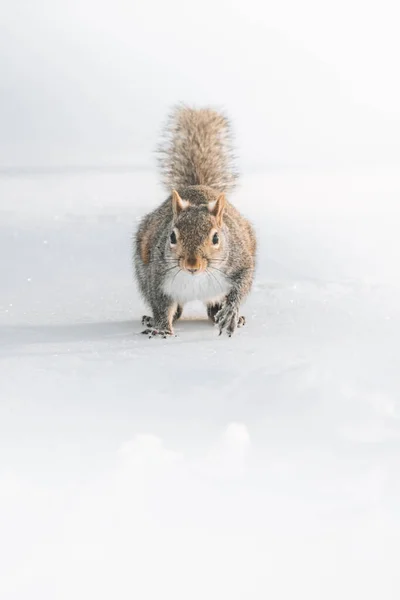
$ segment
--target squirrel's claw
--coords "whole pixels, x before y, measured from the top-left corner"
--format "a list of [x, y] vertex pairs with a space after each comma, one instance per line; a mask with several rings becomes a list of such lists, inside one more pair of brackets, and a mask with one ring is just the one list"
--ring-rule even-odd
[[238, 317], [238, 309], [230, 304], [224, 304], [215, 316], [215, 322], [219, 328], [219, 335], [223, 335], [222, 334], [225, 329], [229, 337], [231, 337], [237, 327], [241, 327], [245, 325], [245, 316]]
[[246, 324], [246, 320], [244, 316], [240, 316], [238, 320], [237, 325], [238, 328], [242, 327]]
[[149, 327], [142, 332], [143, 335], [148, 335], [149, 339], [151, 339], [154, 337], [161, 337], [165, 339], [169, 337], [175, 336], [171, 330], [163, 329], [157, 329], [153, 327]]
[[144, 335], [148, 335], [149, 339], [153, 337], [161, 337], [165, 339], [174, 335], [172, 331], [168, 329], [159, 329], [155, 327], [153, 317], [144, 315], [142, 318], [142, 325], [146, 326], [146, 329], [141, 333]]

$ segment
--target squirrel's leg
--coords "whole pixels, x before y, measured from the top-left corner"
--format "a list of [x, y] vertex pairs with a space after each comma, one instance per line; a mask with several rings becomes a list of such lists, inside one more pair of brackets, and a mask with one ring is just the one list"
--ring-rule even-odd
[[210, 320], [214, 323], [215, 323], [215, 317], [217, 313], [218, 313], [222, 306], [220, 303], [216, 303], [218, 304], [207, 304], [207, 315]]
[[145, 326], [148, 327], [153, 327], [153, 317], [147, 315], [143, 315], [141, 323]]
[[[222, 308], [222, 304], [208, 304], [207, 307], [207, 314], [209, 319], [215, 324], [216, 322], [216, 316], [221, 309]], [[246, 324], [246, 320], [244, 316], [243, 315], [238, 317], [237, 325], [238, 329]]]
[[157, 301], [152, 302], [153, 318], [146, 317], [141, 321], [148, 327], [141, 333], [149, 335], [149, 337], [160, 336], [165, 338], [173, 335], [173, 326], [172, 328], [173, 319], [177, 311], [177, 303], [164, 295], [157, 296]]
[[[142, 325], [146, 326], [148, 328], [153, 328], [154, 326], [154, 321], [153, 317], [145, 315], [142, 318]], [[177, 321], [181, 316], [183, 311], [183, 307], [181, 305], [177, 305], [176, 311], [173, 317], [173, 322]]]
[[219, 310], [215, 315], [214, 319], [220, 329], [220, 336], [225, 329], [230, 338], [238, 326], [242, 327], [245, 323], [244, 317], [239, 317], [239, 311], [241, 302], [250, 290], [252, 282], [254, 269], [252, 268], [245, 268], [235, 274], [231, 278], [233, 284], [231, 290], [227, 295]]
[[[216, 323], [216, 318], [215, 318], [221, 309], [222, 308], [222, 304], [207, 304], [207, 315], [211, 322]], [[244, 327], [246, 324], [246, 317], [242, 314], [238, 319], [237, 324], [236, 322], [236, 327]]]
[[177, 321], [181, 316], [183, 311], [183, 306], [178, 304], [176, 310], [176, 311], [173, 318], [173, 322]]

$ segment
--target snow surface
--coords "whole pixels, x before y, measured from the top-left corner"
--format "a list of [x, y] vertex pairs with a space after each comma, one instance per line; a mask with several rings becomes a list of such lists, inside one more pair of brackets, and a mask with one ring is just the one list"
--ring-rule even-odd
[[280, 172], [246, 177], [235, 197], [236, 205], [257, 225], [260, 246], [256, 284], [244, 310], [248, 324], [231, 339], [221, 337], [194, 306], [177, 326], [177, 339], [150, 340], [140, 334], [144, 307], [132, 282], [130, 236], [138, 217], [165, 198], [152, 173], [2, 174], [0, 181], [0, 597], [5, 600], [148, 600], [170, 598], [174, 600], [311, 600], [398, 599], [400, 595], [400, 377], [399, 360], [400, 316], [399, 174], [377, 169], [366, 172]]

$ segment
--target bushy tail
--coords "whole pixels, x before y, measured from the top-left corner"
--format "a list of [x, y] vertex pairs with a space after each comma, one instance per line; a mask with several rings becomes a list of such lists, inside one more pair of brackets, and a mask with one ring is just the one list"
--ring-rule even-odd
[[232, 190], [238, 176], [234, 166], [234, 159], [229, 121], [225, 116], [209, 108], [201, 109], [192, 109], [185, 106], [177, 106], [171, 113], [164, 132], [163, 140], [158, 150], [159, 165], [161, 169], [162, 180], [169, 192], [173, 189], [178, 190], [191, 185], [204, 185], [212, 187], [217, 191], [226, 192]]

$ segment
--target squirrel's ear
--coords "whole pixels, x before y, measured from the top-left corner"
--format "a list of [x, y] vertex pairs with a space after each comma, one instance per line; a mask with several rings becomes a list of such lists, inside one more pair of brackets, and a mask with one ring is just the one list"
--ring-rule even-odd
[[217, 199], [217, 200], [209, 203], [209, 209], [210, 213], [216, 217], [217, 222], [218, 226], [222, 225], [223, 214], [226, 202], [225, 194], [221, 193]]
[[181, 198], [176, 190], [172, 190], [172, 204], [174, 217], [177, 217], [181, 211], [186, 209], [189, 205], [188, 201]]

